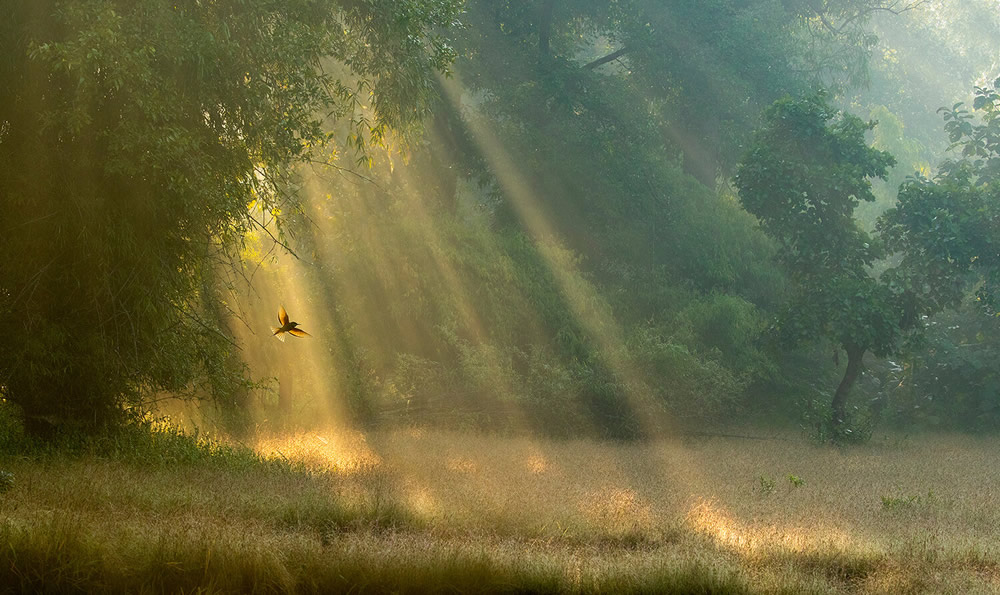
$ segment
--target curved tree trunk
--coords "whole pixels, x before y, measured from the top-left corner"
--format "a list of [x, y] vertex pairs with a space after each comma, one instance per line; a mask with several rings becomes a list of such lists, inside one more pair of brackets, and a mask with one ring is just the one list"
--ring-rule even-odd
[[846, 408], [848, 395], [862, 368], [862, 362], [865, 350], [855, 346], [845, 346], [848, 358], [846, 371], [834, 395], [832, 403], [833, 425], [835, 436], [839, 434], [847, 420]]

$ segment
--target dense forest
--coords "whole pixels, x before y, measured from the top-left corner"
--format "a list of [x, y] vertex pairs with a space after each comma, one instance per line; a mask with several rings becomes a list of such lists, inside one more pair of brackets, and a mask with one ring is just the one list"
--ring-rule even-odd
[[[6, 253], [0, 276], [5, 339], [1, 388], [39, 433], [61, 425], [96, 427], [171, 394], [211, 400], [237, 425], [269, 406], [368, 424], [423, 423], [621, 437], [748, 418], [807, 423], [819, 433], [870, 433], [876, 423], [988, 429], [1000, 416], [992, 292], [998, 278], [994, 173], [997, 167], [996, 10], [990, 3], [812, 2], [523, 2], [293, 3], [286, 9], [197, 2], [168, 9], [99, 2], [84, 5], [19, 3], [2, 31], [5, 50], [2, 155]], [[279, 303], [309, 323], [318, 341], [293, 347], [264, 340]]]
[[819, 444], [864, 445], [879, 433], [935, 430], [990, 436], [1000, 425], [1000, 7], [995, 0], [463, 0], [83, 0], [10, 0], [0, 21], [0, 325], [0, 440], [10, 452], [99, 441], [125, 429], [176, 423], [247, 441], [269, 433], [330, 429], [370, 432], [416, 429], [639, 443], [668, 437], [794, 432]]

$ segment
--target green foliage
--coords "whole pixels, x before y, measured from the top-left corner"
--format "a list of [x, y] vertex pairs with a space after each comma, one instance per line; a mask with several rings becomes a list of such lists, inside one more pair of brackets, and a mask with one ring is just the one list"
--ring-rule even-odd
[[251, 473], [264, 472], [291, 473], [306, 472], [301, 463], [294, 463], [285, 459], [264, 457], [250, 447], [223, 441], [202, 434], [197, 429], [192, 432], [183, 430], [168, 420], [145, 417], [97, 432], [71, 434], [66, 432], [61, 433], [56, 440], [43, 442], [29, 437], [11, 446], [9, 451], [36, 457], [63, 455], [82, 456], [94, 456], [142, 467], [155, 467], [198, 466], [221, 469], [236, 473]]
[[[867, 350], [882, 358], [901, 349], [905, 332], [921, 329], [927, 317], [959, 304], [971, 282], [979, 280], [978, 297], [987, 310], [992, 307], [997, 266], [997, 232], [1000, 216], [995, 206], [995, 148], [1000, 140], [1000, 120], [996, 116], [999, 93], [979, 87], [975, 107], [983, 111], [983, 123], [975, 126], [960, 104], [945, 112], [946, 127], [952, 141], [963, 148], [963, 159], [946, 163], [935, 181], [914, 177], [901, 188], [898, 206], [886, 212], [876, 225], [879, 236], [874, 238], [859, 228], [853, 216], [859, 201], [874, 201], [869, 178], [884, 177], [893, 160], [887, 153], [867, 147], [863, 134], [874, 126], [847, 115], [839, 118], [821, 97], [777, 103], [768, 114], [768, 126], [760, 132], [737, 176], [740, 198], [748, 210], [760, 218], [763, 229], [779, 243], [778, 257], [797, 287], [777, 328], [792, 344], [822, 336], [844, 347], [849, 357], [848, 368], [833, 401], [833, 426], [829, 428], [813, 419], [818, 435], [846, 439], [846, 394], [860, 370], [861, 358]], [[892, 255], [892, 264], [881, 263], [878, 278], [871, 274], [877, 259]]]
[[880, 496], [882, 508], [887, 511], [896, 511], [909, 510], [920, 507], [928, 507], [936, 505], [940, 500], [932, 491], [928, 491], [926, 495], [922, 495], [918, 494], [906, 496], [896, 496], [884, 495]]
[[[932, 426], [955, 425], [970, 429], [994, 429], [998, 413], [998, 386], [995, 371], [1000, 273], [1000, 148], [1000, 79], [990, 87], [976, 87], [972, 109], [980, 115], [979, 122], [961, 103], [941, 109], [952, 148], [961, 151], [957, 158], [945, 161], [934, 179], [920, 176], [909, 179], [900, 189], [898, 205], [884, 214], [878, 225], [890, 249], [900, 254], [900, 264], [885, 275], [890, 288], [904, 302], [908, 319], [920, 319], [924, 339], [909, 349], [894, 390], [886, 395], [898, 420]], [[976, 301], [970, 305], [966, 301], [974, 288]], [[948, 309], [953, 310], [935, 318], [936, 313]]]
[[[649, 149], [615, 138], [622, 150], [657, 164], [655, 182], [671, 195], [669, 201], [646, 190], [629, 205], [625, 201], [635, 182], [625, 163], [615, 172], [601, 164], [601, 177], [565, 154], [573, 149], [584, 159], [601, 159], [600, 149], [585, 143], [568, 147], [557, 137], [542, 140], [514, 125], [502, 137], [516, 147], [534, 140], [539, 161], [522, 165], [539, 179], [538, 203], [564, 191], [554, 181], [585, 173], [596, 191], [579, 194], [575, 200], [601, 213], [599, 217], [567, 204], [575, 229], [556, 216], [551, 222], [567, 235], [537, 238], [508, 213], [499, 182], [478, 187], [449, 167], [450, 160], [432, 161], [427, 154], [444, 142], [432, 131], [425, 149], [415, 151], [409, 164], [396, 164], [391, 176], [381, 160], [374, 161], [379, 190], [339, 182], [324, 189], [337, 200], [313, 200], [311, 215], [333, 227], [302, 242], [301, 253], [337, 255], [320, 261], [302, 279], [282, 278], [281, 282], [316, 287], [337, 310], [336, 323], [318, 330], [343, 342], [330, 349], [336, 369], [356, 369], [342, 345], [352, 341], [364, 354], [370, 383], [358, 393], [375, 420], [501, 430], [530, 428], [560, 437], [588, 433], [622, 438], [637, 435], [637, 416], [628, 399], [637, 392], [650, 396], [652, 407], [687, 420], [709, 421], [734, 410], [750, 383], [768, 375], [772, 360], [755, 342], [783, 280], [768, 258], [774, 248], [732, 200], [715, 195]], [[553, 121], [574, 135], [584, 136], [591, 122]], [[732, 241], [713, 245], [702, 240], [707, 236], [732, 237]], [[303, 380], [304, 392], [327, 384]], [[317, 391], [302, 398], [327, 399], [330, 395]], [[609, 359], [625, 365], [627, 373], [609, 364]]]
[[1000, 317], [985, 316], [975, 302], [964, 304], [956, 310], [944, 312], [925, 321], [921, 342], [909, 350], [900, 362], [886, 372], [884, 399], [887, 418], [902, 427], [944, 428], [988, 432], [995, 431], [1000, 420], [1000, 374], [996, 366], [1000, 342]]
[[165, 419], [157, 420], [145, 418], [96, 435], [87, 437], [77, 445], [69, 445], [74, 449], [89, 454], [127, 462], [134, 465], [153, 466], [197, 465], [224, 468], [231, 472], [248, 473], [271, 471], [284, 473], [305, 471], [300, 463], [293, 463], [285, 459], [264, 457], [248, 446], [233, 444], [202, 435], [199, 431], [187, 432]]
[[[771, 259], [782, 244], [765, 236], [731, 196], [715, 192], [766, 104], [786, 92], [798, 93], [819, 80], [859, 80], [870, 42], [864, 27], [879, 3], [868, 0], [821, 8], [801, 2], [570, 2], [523, 0], [471, 1], [458, 29], [458, 0], [179, 3], [48, 0], [38, 11], [19, 0], [0, 29], [0, 49], [7, 50], [0, 93], [0, 174], [0, 196], [14, 226], [3, 229], [16, 256], [0, 263], [0, 321], [19, 331], [1, 340], [0, 390], [21, 406], [31, 429], [120, 421], [130, 405], [157, 391], [213, 397], [237, 423], [256, 387], [244, 380], [243, 361], [271, 360], [266, 348], [233, 345], [233, 310], [220, 270], [265, 227], [303, 256], [303, 269], [281, 279], [329, 307], [316, 328], [337, 380], [302, 378], [296, 385], [302, 401], [339, 399], [359, 421], [386, 419], [502, 429], [522, 415], [553, 434], [570, 435], [583, 426], [607, 435], [634, 436], [638, 424], [629, 397], [641, 393], [678, 418], [705, 420], [743, 409], [749, 389], [771, 379], [784, 356], [765, 350], [757, 338], [793, 286]], [[859, 314], [859, 303], [882, 299], [863, 277], [841, 278], [834, 294], [811, 311], [835, 313], [816, 321], [803, 316], [793, 334], [814, 334], [817, 326], [867, 329], [877, 343], [893, 313], [877, 306]], [[293, 165], [333, 157], [341, 146], [358, 151], [376, 183], [357, 191], [333, 184], [305, 210], [288, 193], [320, 183]], [[436, 77], [459, 54], [457, 72], [470, 93], [435, 103], [426, 140], [384, 160], [374, 148], [391, 146], [389, 130], [412, 131], [448, 82]], [[846, 144], [867, 129], [845, 117], [836, 130]], [[621, 48], [618, 62], [586, 64]], [[514, 157], [515, 167], [499, 166], [495, 153]], [[872, 259], [848, 250], [852, 265]], [[826, 180], [843, 184], [845, 171]]]
[[768, 326], [768, 319], [759, 308], [741, 297], [722, 294], [713, 294], [692, 302], [678, 316], [679, 326], [689, 328], [692, 336], [685, 340], [707, 357], [717, 360], [744, 382], [752, 382], [771, 376], [774, 372], [774, 365], [769, 356], [761, 349], [760, 338]]
[[[436, 254], [457, 272], [458, 287], [480, 287], [466, 304], [451, 298], [457, 283], [436, 278], [433, 260], [416, 257], [420, 249], [400, 241], [399, 259], [418, 272], [419, 298], [406, 303], [456, 304], [410, 317], [436, 325], [418, 333], [429, 340], [404, 351], [424, 358], [448, 386], [446, 401], [498, 410], [515, 403], [560, 428], [590, 417], [623, 428], [635, 423], [626, 397], [638, 390], [682, 418], [712, 418], [739, 401], [750, 384], [770, 374], [771, 356], [760, 349], [754, 337], [781, 298], [785, 280], [770, 260], [775, 248], [731, 197], [720, 196], [684, 172], [698, 170], [714, 189], [718, 154], [704, 143], [720, 139], [719, 117], [726, 120], [725, 142], [735, 141], [749, 126], [729, 126], [731, 120], [757, 119], [757, 110], [726, 101], [750, 87], [770, 94], [787, 68], [754, 62], [755, 73], [771, 81], [742, 81], [711, 54], [722, 47], [726, 55], [773, 52], [786, 38], [769, 33], [797, 26], [774, 2], [761, 11], [722, 1], [697, 10], [678, 4], [669, 11], [661, 4], [509, 2], [469, 2], [468, 26], [459, 35], [457, 73], [471, 90], [446, 121], [465, 125], [485, 148], [483, 160], [467, 158], [469, 144], [457, 143], [451, 158], [486, 183], [473, 198], [476, 217], [469, 217], [468, 196], [442, 196], [423, 201], [454, 211], [477, 238], [460, 240], [449, 217], [435, 209], [431, 226], [442, 235], [444, 248]], [[599, 50], [598, 39], [630, 45], [624, 60], [632, 69], [582, 67]], [[675, 41], [666, 31], [674, 31], [713, 66], [699, 74], [686, 47], [667, 47]], [[475, 311], [487, 336], [446, 309]], [[717, 75], [732, 83], [698, 95]], [[636, 378], [608, 364], [608, 358], [637, 369]], [[401, 239], [394, 221], [376, 236]], [[385, 371], [395, 386], [410, 385], [398, 372]], [[368, 278], [366, 267], [357, 266], [349, 278]], [[514, 157], [514, 168], [502, 164], [496, 153]], [[608, 346], [608, 336], [622, 337], [624, 345]], [[591, 319], [601, 320], [602, 329], [588, 328]], [[450, 189], [427, 175], [429, 185]], [[498, 241], [502, 251], [485, 248]], [[699, 117], [679, 116], [696, 109]], [[555, 8], [547, 21], [544, 7]], [[525, 209], [537, 214], [524, 221]], [[569, 283], [560, 271], [571, 271]]]
[[667, 338], [655, 329], [639, 328], [631, 335], [627, 344], [629, 357], [647, 378], [659, 380], [652, 388], [653, 392], [675, 419], [685, 419], [689, 421], [716, 419], [723, 413], [731, 414], [739, 405], [739, 399], [745, 386], [742, 380], [736, 373], [711, 357], [701, 356], [686, 345]]
[[836, 443], [841, 444], [862, 444], [870, 440], [880, 419], [877, 411], [870, 407], [855, 405], [848, 408], [840, 421], [835, 421], [834, 413], [826, 391], [817, 391], [821, 393], [815, 398], [801, 398], [793, 405], [797, 412], [799, 425], [804, 434], [818, 444]]
[[777, 483], [775, 478], [762, 475], [758, 477], [757, 485], [759, 490], [762, 495], [767, 496], [771, 494], [775, 491]]
[[880, 255], [878, 242], [859, 228], [852, 214], [860, 201], [873, 201], [870, 178], [883, 177], [894, 162], [889, 154], [868, 147], [863, 135], [874, 126], [850, 115], [839, 116], [819, 95], [801, 101], [781, 100], [767, 114], [768, 126], [760, 132], [735, 177], [742, 204], [761, 221], [762, 228], [779, 243], [778, 258], [796, 284], [795, 294], [779, 328], [790, 343], [824, 336], [836, 342], [883, 354], [893, 351], [899, 335], [888, 294], [867, 271]]
[[[241, 374], [232, 365], [231, 344], [207, 288], [214, 268], [225, 264], [246, 232], [261, 225], [253, 208], [277, 217], [286, 200], [282, 194], [288, 166], [329, 139], [319, 119], [324, 113], [350, 122], [350, 143], [360, 149], [383, 140], [389, 127], [405, 128], [424, 112], [434, 76], [454, 55], [436, 31], [452, 22], [459, 5], [452, 0], [346, 3], [235, 1], [170, 4], [106, 0], [18, 2], [10, 3], [0, 27], [0, 51], [7, 57], [0, 66], [0, 202], [6, 258], [0, 262], [0, 322], [10, 330], [0, 341], [0, 382], [6, 396], [23, 408], [30, 430], [61, 426], [67, 419], [91, 428], [121, 419], [121, 406], [157, 391], [185, 391], [199, 378]], [[320, 63], [342, 65], [342, 76], [334, 76]]]
[[805, 480], [798, 476], [790, 473], [786, 477], [791, 489], [796, 489], [805, 485], [806, 484]]
[[777, 260], [783, 265], [795, 287], [777, 325], [778, 336], [789, 346], [825, 338], [847, 350], [848, 364], [844, 378], [833, 397], [832, 418], [834, 429], [847, 422], [846, 398], [859, 373], [864, 353], [870, 350], [881, 357], [895, 350], [904, 328], [916, 321], [899, 317], [899, 305], [891, 289], [870, 274], [872, 265], [882, 255], [881, 244], [860, 228], [853, 215], [860, 201], [874, 202], [870, 179], [884, 178], [894, 162], [892, 155], [868, 146], [864, 134], [875, 126], [848, 114], [838, 114], [821, 93], [802, 100], [785, 99], [777, 102], [766, 113], [767, 124], [757, 134], [738, 171], [735, 181], [743, 206], [760, 220], [762, 229], [778, 243]]
[[[608, 74], [618, 84], [634, 88], [648, 105], [642, 111], [651, 121], [660, 120], [672, 152], [683, 151], [685, 169], [710, 187], [715, 187], [720, 173], [727, 178], [763, 107], [787, 93], [797, 94], [818, 83], [861, 82], [872, 37], [864, 30], [876, 1], [822, 6], [775, 0], [748, 3], [729, 0], [710, 0], [697, 3], [653, 0], [563, 2], [559, 1], [509, 0], [502, 2], [469, 2], [470, 22], [475, 24], [469, 41], [486, 75], [502, 83], [491, 90], [502, 93], [517, 88], [540, 96], [528, 121], [546, 121], [545, 110], [563, 110], [581, 114], [580, 106], [588, 110], [600, 105], [599, 96], [591, 94], [599, 82], [586, 71]], [[602, 109], [616, 128], [631, 112], [605, 104]], [[512, 65], [510, 52], [529, 54], [525, 70]], [[818, 15], [834, 26], [819, 25]]]
[[947, 276], [952, 282], [945, 284], [934, 284], [930, 292], [914, 307], [920, 315], [959, 305], [969, 281], [978, 282], [977, 293], [979, 302], [990, 313], [997, 313], [1000, 290], [1000, 208], [997, 199], [1000, 188], [1000, 78], [990, 87], [977, 87], [974, 109], [981, 113], [981, 123], [974, 123], [973, 116], [959, 103], [949, 109], [943, 108], [946, 131], [955, 148], [961, 148], [961, 158], [942, 163], [939, 174], [932, 180], [922, 177], [911, 178], [900, 190], [898, 207], [886, 213], [880, 225], [891, 249], [905, 253], [898, 275], [891, 280], [905, 293], [926, 286], [938, 277]]

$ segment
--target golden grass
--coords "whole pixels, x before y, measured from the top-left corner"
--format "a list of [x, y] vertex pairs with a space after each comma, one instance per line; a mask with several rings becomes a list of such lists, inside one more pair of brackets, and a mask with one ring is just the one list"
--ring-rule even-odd
[[[305, 461], [314, 473], [269, 470], [258, 472], [198, 464], [142, 465], [94, 458], [0, 459], [0, 468], [14, 473], [16, 486], [0, 496], [0, 581], [18, 590], [207, 591], [211, 592], [420, 591], [731, 592], [1000, 593], [1000, 439], [940, 435], [881, 441], [841, 451], [796, 439], [759, 441], [723, 438], [629, 444], [538, 440], [416, 430], [367, 434], [343, 430], [261, 439], [257, 447], [266, 454]], [[789, 474], [806, 482], [796, 488]]]

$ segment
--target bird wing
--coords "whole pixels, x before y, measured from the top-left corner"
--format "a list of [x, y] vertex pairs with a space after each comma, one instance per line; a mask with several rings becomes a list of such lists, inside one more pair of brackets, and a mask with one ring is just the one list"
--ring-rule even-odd
[[289, 320], [288, 315], [283, 306], [279, 305], [278, 318], [279, 323], [283, 326], [288, 324]]
[[271, 327], [272, 333], [276, 338], [283, 342], [285, 341], [285, 332], [280, 329], [282, 328], [275, 327]]
[[294, 328], [287, 331], [294, 336], [299, 337], [305, 338], [303, 337], [310, 337], [311, 335], [306, 332], [302, 330], [297, 328]]

